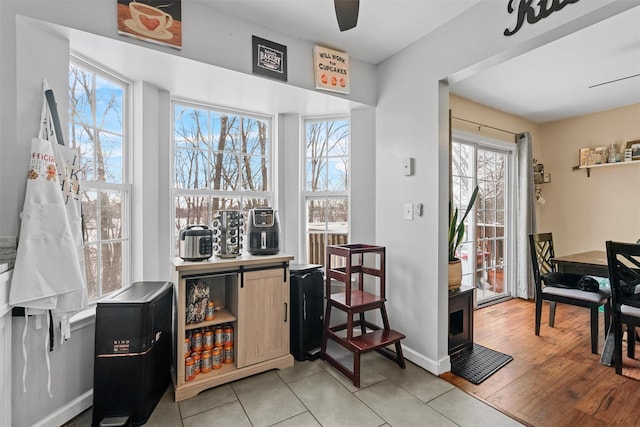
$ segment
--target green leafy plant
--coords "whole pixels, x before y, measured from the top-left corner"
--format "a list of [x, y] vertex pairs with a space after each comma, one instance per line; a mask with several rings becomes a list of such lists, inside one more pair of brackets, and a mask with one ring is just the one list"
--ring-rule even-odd
[[449, 262], [453, 261], [457, 261], [456, 253], [462, 242], [465, 232], [464, 222], [471, 210], [475, 202], [479, 190], [477, 185], [472, 194], [463, 216], [458, 222], [458, 216], [459, 212], [457, 207], [454, 208], [453, 203], [450, 199], [449, 204], [449, 221], [448, 244], [448, 256]]

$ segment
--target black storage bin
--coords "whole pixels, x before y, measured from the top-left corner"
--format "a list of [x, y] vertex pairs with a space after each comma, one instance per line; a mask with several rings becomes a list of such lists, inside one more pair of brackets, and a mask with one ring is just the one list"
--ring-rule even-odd
[[296, 360], [300, 361], [316, 359], [319, 355], [322, 340], [323, 328], [323, 314], [324, 303], [323, 288], [323, 276], [320, 265], [308, 264], [290, 264], [290, 302], [291, 306], [290, 339], [290, 351]]
[[172, 334], [173, 286], [171, 282], [135, 282], [129, 287], [98, 301], [96, 311], [93, 407], [93, 426], [100, 426], [101, 421], [108, 418], [129, 417], [129, 425], [136, 426], [145, 424], [171, 381], [170, 369], [172, 357]]

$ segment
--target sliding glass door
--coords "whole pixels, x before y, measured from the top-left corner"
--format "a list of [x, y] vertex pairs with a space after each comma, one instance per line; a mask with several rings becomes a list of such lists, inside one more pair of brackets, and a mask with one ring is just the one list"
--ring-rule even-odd
[[509, 146], [498, 142], [491, 144], [483, 139], [471, 137], [463, 138], [454, 136], [452, 148], [452, 160], [453, 199], [457, 206], [464, 207], [475, 186], [480, 188], [473, 212], [468, 217], [466, 227], [467, 232], [459, 256], [463, 264], [463, 285], [476, 286], [476, 305], [480, 306], [511, 296], [508, 284], [510, 266], [512, 262], [509, 255], [510, 243], [510, 183], [512, 151]]

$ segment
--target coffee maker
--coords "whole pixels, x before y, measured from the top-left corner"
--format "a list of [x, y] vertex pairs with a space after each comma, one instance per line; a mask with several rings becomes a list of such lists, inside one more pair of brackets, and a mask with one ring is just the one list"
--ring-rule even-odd
[[263, 207], [261, 208], [255, 208], [250, 210], [248, 216], [247, 230], [248, 246], [248, 253], [255, 255], [273, 255], [279, 253], [279, 223], [276, 211], [270, 207]]

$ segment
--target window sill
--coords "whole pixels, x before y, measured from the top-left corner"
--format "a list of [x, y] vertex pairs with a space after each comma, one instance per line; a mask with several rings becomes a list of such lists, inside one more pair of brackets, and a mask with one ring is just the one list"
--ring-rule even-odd
[[91, 305], [90, 307], [77, 313], [70, 318], [71, 332], [75, 331], [95, 323], [96, 313], [96, 305]]

